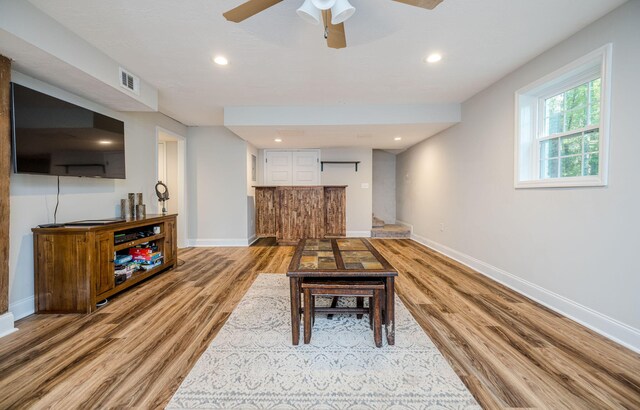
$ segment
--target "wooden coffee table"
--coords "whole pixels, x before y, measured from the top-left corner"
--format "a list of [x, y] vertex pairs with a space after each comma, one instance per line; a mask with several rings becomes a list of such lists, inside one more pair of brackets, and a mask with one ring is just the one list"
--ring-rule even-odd
[[[358, 279], [370, 278], [383, 279], [385, 283], [385, 328], [388, 344], [393, 345], [395, 341], [394, 278], [399, 274], [389, 263], [366, 239], [356, 238], [346, 239], [304, 239], [300, 241], [289, 266], [287, 275], [290, 279], [292, 334], [292, 343], [297, 346], [300, 336], [300, 320], [303, 310], [301, 303], [301, 282], [306, 278], [323, 278]], [[333, 311], [337, 313], [346, 311], [346, 308], [324, 308], [315, 311], [329, 312]], [[354, 311], [358, 308], [348, 308]]]

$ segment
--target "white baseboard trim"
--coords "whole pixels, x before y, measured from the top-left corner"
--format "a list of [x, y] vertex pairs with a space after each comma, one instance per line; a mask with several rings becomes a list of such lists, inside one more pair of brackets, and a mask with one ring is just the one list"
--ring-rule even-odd
[[396, 224], [402, 225], [408, 227], [410, 229], [410, 233], [413, 235], [413, 225], [401, 220], [396, 220]]
[[14, 316], [16, 320], [20, 319], [35, 313], [35, 300], [34, 295], [26, 298], [19, 300], [9, 305], [9, 310]]
[[259, 239], [256, 234], [252, 235], [248, 240], [248, 242], [247, 240], [249, 246], [251, 245]]
[[419, 243], [443, 254], [465, 265], [523, 295], [570, 319], [575, 321], [615, 342], [620, 344], [640, 354], [640, 330], [628, 325], [567, 298], [482, 261], [416, 234], [412, 234], [410, 238]]
[[249, 242], [247, 238], [241, 238], [237, 239], [189, 239], [189, 246], [194, 247], [245, 247], [249, 245]]
[[10, 334], [18, 330], [14, 325], [14, 316], [10, 311], [0, 315], [0, 338]]
[[346, 237], [362, 237], [367, 238], [371, 237], [371, 231], [347, 231], [346, 233]]

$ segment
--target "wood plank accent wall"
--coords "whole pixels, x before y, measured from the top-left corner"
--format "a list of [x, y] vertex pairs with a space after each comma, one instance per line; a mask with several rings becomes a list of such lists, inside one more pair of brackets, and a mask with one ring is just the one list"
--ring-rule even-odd
[[277, 189], [276, 192], [278, 196], [279, 204], [277, 223], [277, 233], [276, 237], [279, 243], [286, 244], [296, 244], [301, 238], [324, 238], [325, 228], [324, 196], [322, 187], [288, 187], [285, 189]]
[[346, 235], [346, 186], [268, 186], [266, 187], [255, 187], [256, 215], [256, 236], [261, 237], [271, 237], [275, 236], [279, 244], [296, 244], [302, 238], [342, 237]]
[[325, 236], [337, 237], [346, 236], [346, 191], [344, 188], [328, 187], [324, 191], [324, 198], [326, 215], [325, 218]]
[[275, 188], [265, 189], [255, 189], [256, 215], [255, 221], [256, 229], [256, 235], [259, 237], [276, 237], [276, 211]]
[[0, 314], [6, 313], [8, 309], [9, 265], [9, 245], [10, 195], [9, 191], [10, 177], [10, 148], [11, 144], [10, 129], [10, 90], [11, 60], [1, 55], [0, 56]]

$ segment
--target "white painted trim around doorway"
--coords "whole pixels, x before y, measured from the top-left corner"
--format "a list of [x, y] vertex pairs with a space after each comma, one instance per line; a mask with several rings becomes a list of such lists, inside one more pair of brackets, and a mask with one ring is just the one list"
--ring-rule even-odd
[[[187, 150], [186, 146], [187, 140], [185, 136], [180, 135], [161, 127], [156, 126], [155, 159], [154, 157], [156, 180], [158, 177], [158, 142], [161, 141], [160, 136], [161, 133], [169, 136], [169, 140], [178, 142], [178, 190], [177, 194], [178, 198], [178, 216], [177, 220], [178, 228], [178, 247], [181, 248], [189, 246], [189, 242], [187, 234], [187, 197], [186, 193], [187, 187], [186, 172], [187, 160], [186, 156]], [[160, 203], [156, 201], [157, 207], [157, 213], [161, 213], [161, 207]]]

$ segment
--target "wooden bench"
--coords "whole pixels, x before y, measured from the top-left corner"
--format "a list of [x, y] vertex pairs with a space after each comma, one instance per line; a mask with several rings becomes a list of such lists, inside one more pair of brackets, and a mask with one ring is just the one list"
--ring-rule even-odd
[[[335, 313], [369, 313], [370, 324], [373, 328], [375, 345], [378, 347], [382, 347], [382, 339], [381, 324], [382, 320], [381, 307], [381, 299], [385, 290], [385, 285], [383, 281], [377, 280], [361, 281], [363, 280], [311, 280], [307, 279], [301, 285], [304, 301], [303, 317], [304, 329], [304, 344], [310, 343], [313, 323], [316, 312], [321, 312], [325, 311]], [[368, 310], [360, 307], [352, 308], [315, 308], [315, 296], [326, 296], [341, 297], [345, 296], [366, 297], [370, 298]]]

